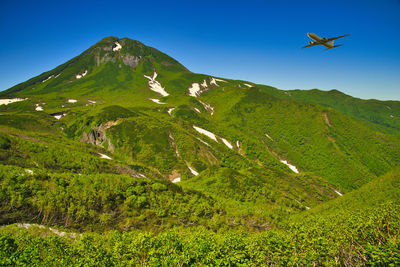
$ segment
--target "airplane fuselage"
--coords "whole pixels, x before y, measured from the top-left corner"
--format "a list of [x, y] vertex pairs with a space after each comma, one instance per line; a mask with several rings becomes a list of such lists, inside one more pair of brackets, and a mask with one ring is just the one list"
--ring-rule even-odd
[[324, 46], [328, 48], [329, 49], [334, 47], [333, 41], [329, 42], [330, 41], [326, 38], [321, 38], [315, 34], [313, 33], [307, 33], [307, 36], [313, 40], [315, 44], [319, 44]]

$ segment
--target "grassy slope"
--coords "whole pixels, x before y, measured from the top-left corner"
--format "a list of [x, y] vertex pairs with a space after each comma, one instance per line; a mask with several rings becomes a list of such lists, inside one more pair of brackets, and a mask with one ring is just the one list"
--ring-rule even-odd
[[[333, 204], [314, 208], [320, 203], [336, 197], [333, 188], [347, 192], [362, 187], [333, 203], [339, 207], [353, 203], [364, 203], [363, 199], [375, 199], [365, 188], [371, 189], [370, 181], [384, 192], [391, 183], [384, 177], [381, 183], [374, 179], [400, 165], [400, 138], [395, 124], [379, 125], [366, 115], [374, 111], [374, 103], [363, 103], [363, 112], [355, 113], [347, 106], [358, 105], [358, 100], [342, 106], [323, 107], [319, 97], [300, 97], [301, 93], [291, 95], [267, 86], [256, 85], [250, 88], [241, 81], [227, 80], [212, 86], [210, 76], [190, 73], [177, 62], [156, 50], [134, 41], [120, 41], [124, 48], [119, 52], [108, 51], [116, 38], [106, 38], [71, 61], [2, 93], [2, 97], [28, 97], [28, 100], [0, 107], [0, 137], [2, 169], [7, 179], [2, 180], [2, 203], [13, 203], [7, 211], [8, 204], [2, 208], [8, 222], [13, 222], [26, 220], [93, 230], [110, 229], [116, 226], [120, 229], [138, 228], [155, 230], [174, 225], [202, 225], [215, 229], [242, 227], [253, 230], [263, 230], [281, 222], [287, 215], [299, 213], [309, 207], [318, 211]], [[328, 212], [331, 216], [317, 216], [307, 224], [293, 227], [313, 239], [330, 227], [340, 229], [335, 223], [325, 227], [336, 214], [347, 220], [352, 212], [365, 204], [355, 204], [347, 213], [340, 214], [333, 210]], [[113, 151], [107, 143], [103, 143], [104, 148], [80, 143], [82, 135], [91, 133], [110, 122], [116, 123], [104, 132], [114, 147]], [[148, 89], [148, 81], [143, 75], [151, 75], [155, 69], [158, 74], [157, 79], [171, 96], [163, 97]], [[187, 95], [187, 88], [194, 82], [200, 83], [207, 80], [209, 90], [197, 99]], [[230, 150], [221, 140], [215, 141], [195, 131], [193, 125], [199, 126], [227, 139], [234, 147]], [[132, 68], [122, 63], [122, 58], [127, 54], [142, 57], [138, 65]], [[293, 236], [279, 232], [279, 242], [289, 242], [288, 251], [303, 243], [293, 243]], [[173, 172], [178, 172], [182, 180], [182, 188], [165, 181]], [[280, 162], [284, 158], [299, 168], [301, 174], [296, 174]], [[330, 237], [329, 246], [338, 250], [343, 241]], [[350, 223], [341, 237], [347, 242], [352, 233]], [[48, 114], [64, 111], [67, 115], [58, 121]], [[299, 257], [313, 259], [313, 250], [306, 249]], [[214, 115], [207, 111], [198, 99], [214, 107]], [[147, 99], [156, 97], [167, 104], [161, 106]], [[73, 77], [87, 69], [89, 74], [78, 80]], [[99, 159], [99, 153], [109, 154], [114, 160]], [[339, 96], [333, 95], [328, 102], [342, 103]], [[96, 57], [108, 58], [108, 62], [98, 65]], [[189, 171], [188, 165], [201, 173], [196, 177]], [[142, 189], [128, 190], [132, 183], [139, 184]], [[152, 179], [146, 180], [134, 178], [140, 173]], [[22, 167], [32, 169], [35, 174], [30, 177]], [[353, 218], [358, 224], [370, 215]], [[39, 102], [44, 108], [43, 112], [34, 111]], [[42, 83], [47, 77], [59, 73], [58, 77]], [[389, 106], [393, 111], [398, 103], [394, 102]], [[175, 107], [171, 117], [166, 111]], [[14, 180], [21, 180], [22, 190]], [[78, 103], [67, 103], [73, 97]], [[391, 191], [390, 196], [397, 197], [396, 191]], [[27, 213], [33, 206], [36, 213]], [[382, 200], [390, 198], [380, 193]], [[85, 193], [79, 194], [82, 185]], [[56, 197], [60, 202], [52, 203]], [[96, 100], [92, 105], [88, 100]], [[100, 188], [100, 197], [96, 197]]]

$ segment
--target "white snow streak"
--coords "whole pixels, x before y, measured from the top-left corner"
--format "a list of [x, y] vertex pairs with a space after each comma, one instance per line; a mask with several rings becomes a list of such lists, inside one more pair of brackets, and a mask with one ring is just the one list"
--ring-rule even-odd
[[99, 152], [100, 158], [102, 158], [110, 160], [113, 159], [108, 156], [104, 154], [100, 153]]
[[228, 148], [233, 149], [233, 147], [231, 143], [224, 138], [221, 138], [223, 142]]
[[154, 99], [150, 98], [148, 99], [158, 104], [167, 104], [163, 102], [162, 101], [161, 103], [159, 99]]
[[119, 51], [122, 47], [118, 42], [113, 43], [116, 45], [112, 50], [115, 52], [115, 51]]
[[22, 101], [29, 99], [27, 98], [16, 98], [12, 99], [0, 99], [0, 105], [7, 105], [11, 103]]
[[68, 102], [71, 103], [75, 103], [78, 101], [75, 99], [68, 99]]
[[203, 81], [201, 85], [203, 88], [207, 88], [207, 84], [206, 80], [203, 80]]
[[239, 140], [237, 140], [236, 143], [237, 148], [240, 148], [239, 144]]
[[193, 124], [193, 128], [200, 133], [205, 135], [217, 142], [218, 142], [215, 134], [212, 133], [204, 129], [198, 127], [194, 125]]
[[172, 180], [172, 184], [173, 183], [181, 182], [181, 177], [176, 177], [176, 178]]
[[298, 173], [299, 173], [298, 169], [293, 165], [289, 164], [286, 160], [280, 160], [281, 163], [283, 163], [289, 167], [293, 172]]
[[157, 80], [156, 82], [157, 73], [154, 71], [153, 77], [152, 77], [145, 75], [143, 76], [148, 79], [150, 79], [149, 80], [148, 84], [150, 89], [162, 95], [163, 96], [167, 96], [169, 95], [161, 85]]
[[172, 116], [172, 112], [175, 108], [176, 107], [172, 108], [169, 108], [168, 111], [169, 115]]
[[271, 140], [273, 141], [273, 139], [266, 133], [265, 132], [266, 137], [267, 137]]
[[89, 103], [94, 104], [97, 102], [93, 100], [88, 100]]
[[210, 105], [200, 100], [198, 100], [203, 106], [207, 111], [211, 113], [212, 116], [214, 112], [214, 108]]
[[248, 87], [254, 87], [252, 85], [245, 83], [243, 84]]
[[198, 172], [189, 166], [188, 167], [189, 169], [192, 174], [196, 176], [198, 175]]
[[338, 191], [339, 190], [334, 189], [335, 193], [336, 193], [340, 196], [343, 196], [343, 194]]
[[75, 79], [79, 79], [83, 77], [87, 74], [88, 71], [86, 69], [83, 73], [79, 74], [78, 73], [75, 77], [77, 78]]
[[43, 83], [50, 79], [54, 77], [54, 75], [50, 75], [49, 77], [42, 81], [42, 83]]
[[201, 112], [198, 108], [194, 108], [196, 112], [201, 113]]
[[209, 144], [201, 139], [196, 137], [196, 139], [203, 143], [204, 144], [208, 146], [211, 146]]

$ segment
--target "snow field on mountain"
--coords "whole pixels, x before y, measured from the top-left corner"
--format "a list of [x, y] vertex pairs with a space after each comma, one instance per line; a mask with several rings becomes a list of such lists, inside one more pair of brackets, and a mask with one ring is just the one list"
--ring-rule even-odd
[[88, 72], [86, 69], [83, 73], [78, 74], [75, 76], [77, 80], [78, 79], [79, 79], [85, 76]]
[[193, 125], [193, 128], [200, 133], [205, 135], [217, 142], [218, 142], [215, 134], [213, 134], [213, 133], [199, 127]]
[[149, 75], [145, 75], [143, 76], [149, 80], [148, 83], [149, 87], [151, 90], [160, 94], [163, 96], [167, 96], [169, 95], [161, 85], [160, 82], [156, 81], [157, 73], [154, 71], [153, 77], [147, 76]]
[[189, 166], [188, 167], [189, 169], [192, 174], [196, 176], [199, 174], [198, 172]]
[[41, 104], [35, 104], [35, 110], [38, 111], [43, 111], [43, 108], [39, 105]]
[[115, 46], [112, 50], [115, 52], [120, 50], [122, 47], [118, 42], [113, 43], [115, 44]]
[[22, 101], [29, 99], [27, 98], [15, 98], [11, 99], [0, 99], [0, 105], [7, 105], [11, 103]]
[[176, 108], [169, 108], [167, 112], [168, 112], [171, 117], [172, 115], [172, 111]]
[[65, 116], [67, 114], [65, 113], [61, 113], [63, 114], [53, 115], [54, 119], [55, 118], [58, 120]]
[[111, 159], [113, 159], [108, 156], [104, 154], [100, 153], [99, 152], [100, 158], [111, 160]]
[[298, 173], [299, 173], [298, 169], [296, 168], [297, 167], [289, 163], [285, 160], [280, 160], [281, 163], [283, 163], [289, 167], [293, 172]]
[[176, 177], [176, 178], [172, 180], [172, 184], [173, 183], [181, 182], [181, 177]]
[[[205, 135], [217, 142], [218, 142], [217, 137], [214, 133], [211, 132], [201, 128], [194, 125], [193, 124], [193, 128], [200, 133]], [[225, 138], [219, 137], [222, 141], [228, 148], [233, 149], [233, 147], [231, 143], [227, 140]], [[203, 141], [199, 139], [200, 141], [205, 142]]]
[[42, 81], [42, 83], [43, 83], [54, 77], [54, 75], [50, 75], [49, 77]]
[[221, 139], [226, 146], [231, 149], [233, 149], [233, 147], [231, 143], [224, 138], [221, 138]]
[[210, 112], [211, 115], [215, 114], [214, 113], [214, 107], [213, 107], [210, 105], [200, 100], [198, 100], [208, 112]]
[[198, 83], [194, 83], [191, 85], [192, 86], [188, 88], [189, 92], [189, 95], [195, 97], [196, 97], [201, 94], [198, 93], [201, 91], [200, 86]]
[[162, 101], [161, 103], [159, 99], [155, 99], [149, 98], [150, 101], [151, 99], [151, 101], [156, 103], [159, 104], [167, 104], [163, 102]]

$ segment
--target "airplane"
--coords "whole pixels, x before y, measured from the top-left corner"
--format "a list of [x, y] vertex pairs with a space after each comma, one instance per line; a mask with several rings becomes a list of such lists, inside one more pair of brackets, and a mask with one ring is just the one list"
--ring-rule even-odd
[[334, 40], [350, 35], [351, 34], [348, 34], [336, 37], [330, 38], [321, 38], [315, 34], [313, 33], [307, 33], [307, 36], [313, 40], [314, 40], [314, 42], [310, 41], [309, 44], [300, 48], [305, 48], [310, 47], [316, 45], [322, 45], [328, 48], [326, 50], [338, 47], [343, 45], [344, 44], [334, 45]]

